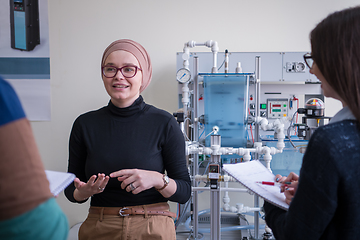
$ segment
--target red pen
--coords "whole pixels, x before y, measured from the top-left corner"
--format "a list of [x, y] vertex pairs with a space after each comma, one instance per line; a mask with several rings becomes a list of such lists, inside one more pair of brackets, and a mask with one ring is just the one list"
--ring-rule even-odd
[[262, 181], [257, 181], [256, 183], [262, 184], [263, 185], [278, 186], [286, 186], [291, 184], [291, 182], [278, 182]]

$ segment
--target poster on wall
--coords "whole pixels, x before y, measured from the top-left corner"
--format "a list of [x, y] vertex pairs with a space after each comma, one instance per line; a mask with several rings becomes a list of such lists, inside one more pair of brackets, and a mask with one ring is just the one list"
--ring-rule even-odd
[[49, 121], [51, 118], [51, 102], [49, 42], [48, 13], [48, 0], [2, 0], [0, 3], [0, 75], [12, 85], [19, 97], [29, 121]]

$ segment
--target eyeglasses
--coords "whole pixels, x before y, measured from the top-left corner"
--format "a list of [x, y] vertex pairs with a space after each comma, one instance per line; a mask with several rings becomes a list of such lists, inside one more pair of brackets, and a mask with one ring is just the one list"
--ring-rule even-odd
[[309, 53], [307, 53], [303, 55], [304, 60], [308, 68], [311, 69], [314, 62], [312, 55]]
[[105, 77], [110, 78], [112, 78], [116, 76], [119, 70], [121, 72], [123, 76], [127, 78], [131, 78], [135, 76], [137, 74], [137, 70], [141, 70], [140, 71], [142, 70], [136, 66], [124, 66], [120, 68], [119, 68], [112, 66], [103, 66], [102, 69], [102, 73]]

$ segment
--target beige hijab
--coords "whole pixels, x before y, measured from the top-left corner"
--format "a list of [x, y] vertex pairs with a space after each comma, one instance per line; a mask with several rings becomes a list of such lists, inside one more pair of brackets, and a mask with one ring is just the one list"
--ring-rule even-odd
[[134, 55], [137, 59], [140, 65], [141, 71], [142, 69], [143, 78], [142, 85], [140, 89], [140, 93], [145, 90], [145, 89], [150, 83], [152, 76], [152, 67], [149, 55], [148, 54], [144, 47], [138, 43], [132, 40], [126, 39], [121, 39], [111, 43], [105, 50], [103, 54], [101, 65], [102, 66], [103, 66], [107, 57], [113, 52], [119, 50], [123, 50], [129, 52]]

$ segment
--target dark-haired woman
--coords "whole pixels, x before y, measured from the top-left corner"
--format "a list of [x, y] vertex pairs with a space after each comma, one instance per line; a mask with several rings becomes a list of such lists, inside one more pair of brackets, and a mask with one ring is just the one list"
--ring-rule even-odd
[[287, 177], [275, 176], [280, 181], [293, 181], [290, 187], [284, 188], [286, 200], [290, 205], [288, 211], [282, 210], [267, 202], [263, 203], [266, 216], [266, 222], [273, 231], [275, 238], [279, 240], [352, 239], [358, 239], [360, 232], [360, 175], [360, 7], [354, 7], [333, 13], [320, 22], [312, 31], [310, 35], [311, 45], [311, 53], [303, 57], [310, 68], [310, 72], [315, 75], [321, 82], [324, 95], [341, 101], [343, 107], [331, 120], [327, 125], [318, 128], [311, 137], [305, 154], [299, 176], [292, 173]]

